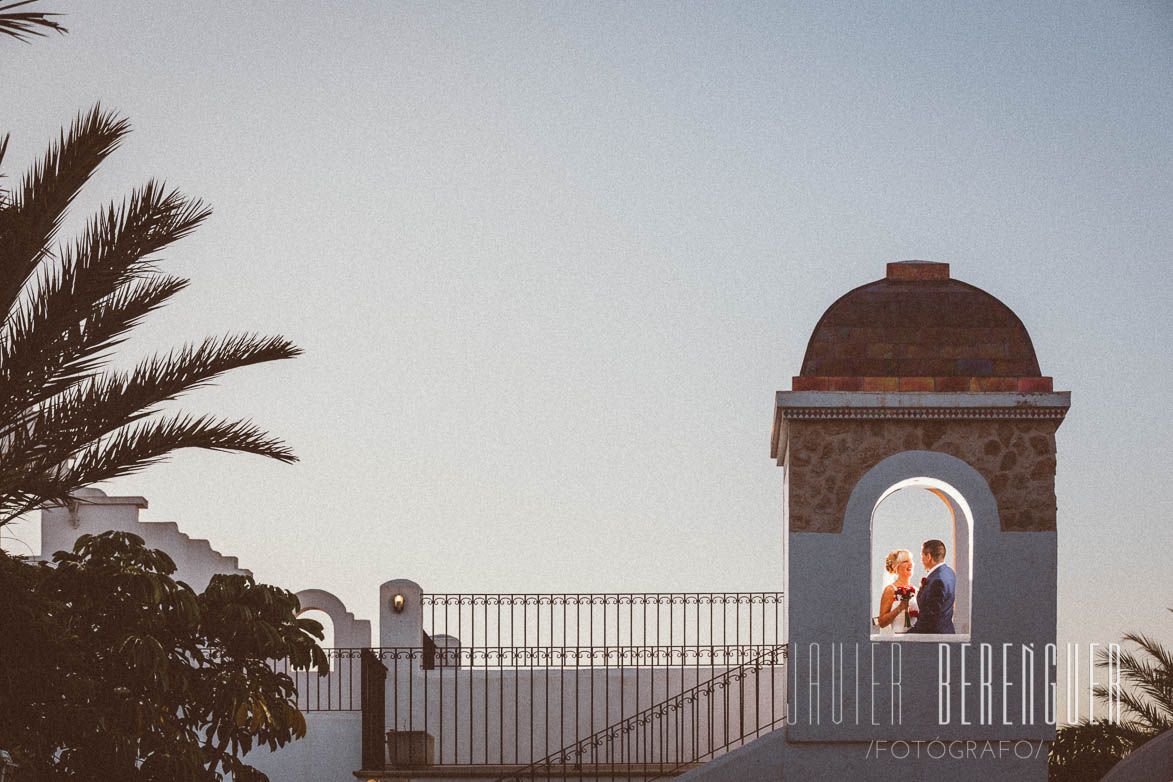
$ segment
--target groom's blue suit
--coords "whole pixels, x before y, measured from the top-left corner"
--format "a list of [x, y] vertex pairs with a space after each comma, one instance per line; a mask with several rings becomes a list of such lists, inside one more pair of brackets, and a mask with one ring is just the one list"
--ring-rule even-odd
[[917, 595], [919, 615], [916, 624], [907, 632], [912, 633], [955, 633], [953, 618], [955, 598], [955, 572], [946, 564], [942, 564], [932, 571]]

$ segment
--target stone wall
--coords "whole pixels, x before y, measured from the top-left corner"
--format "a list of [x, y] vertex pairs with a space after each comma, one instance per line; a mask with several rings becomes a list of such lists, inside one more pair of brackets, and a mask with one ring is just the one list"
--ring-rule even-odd
[[791, 531], [841, 533], [847, 501], [859, 478], [879, 461], [895, 453], [911, 450], [937, 451], [957, 457], [974, 467], [986, 480], [997, 501], [1002, 531], [1052, 531], [1056, 530], [1055, 466], [1055, 433], [1060, 420], [788, 420], [788, 454], [786, 468], [790, 499], [789, 518]]

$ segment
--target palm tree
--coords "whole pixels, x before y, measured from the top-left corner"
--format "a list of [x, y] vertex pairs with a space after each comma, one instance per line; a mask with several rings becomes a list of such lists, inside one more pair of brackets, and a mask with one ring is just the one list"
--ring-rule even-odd
[[9, 4], [0, 6], [0, 33], [26, 42], [30, 36], [45, 36], [47, 29], [63, 34], [68, 30], [51, 18], [60, 15], [54, 13], [11, 10], [37, 2], [35, 0], [21, 0]]
[[[254, 453], [288, 462], [296, 460], [290, 449], [249, 422], [183, 414], [162, 415], [158, 407], [234, 368], [296, 356], [300, 351], [286, 339], [245, 334], [211, 339], [148, 358], [126, 373], [102, 370], [110, 353], [143, 318], [185, 288], [189, 281], [156, 270], [157, 254], [195, 229], [211, 214], [208, 207], [154, 180], [92, 217], [78, 238], [58, 244], [57, 234], [73, 197], [130, 130], [126, 120], [96, 107], [78, 117], [45, 154], [11, 189], [0, 188], [0, 312], [5, 313], [0, 329], [0, 526], [35, 508], [66, 502], [79, 487], [131, 473], [162, 459], [176, 449], [191, 447]], [[0, 164], [9, 139], [0, 136]]]
[[[1149, 739], [1173, 727], [1173, 653], [1151, 636], [1141, 633], [1127, 633], [1123, 639], [1139, 647], [1136, 651], [1122, 651], [1116, 659], [1122, 682], [1130, 686], [1127, 690], [1122, 686], [1115, 695], [1123, 711], [1123, 719], [1119, 722], [1124, 735], [1134, 749]], [[1107, 667], [1109, 663], [1107, 650], [1101, 649], [1097, 657], [1097, 667]], [[1096, 697], [1105, 700], [1109, 698], [1108, 688], [1098, 684], [1094, 689]]]
[[1101, 649], [1097, 655], [1097, 668], [1118, 667], [1121, 683], [1120, 689], [1097, 685], [1093, 689], [1095, 696], [1111, 705], [1119, 704], [1120, 712], [1109, 720], [1082, 723], [1061, 728], [1051, 749], [1049, 779], [1055, 782], [1100, 779], [1115, 763], [1157, 735], [1173, 728], [1173, 654], [1154, 638], [1142, 633], [1127, 633], [1123, 639], [1136, 645], [1137, 649], [1124, 651], [1110, 659], [1108, 651]]

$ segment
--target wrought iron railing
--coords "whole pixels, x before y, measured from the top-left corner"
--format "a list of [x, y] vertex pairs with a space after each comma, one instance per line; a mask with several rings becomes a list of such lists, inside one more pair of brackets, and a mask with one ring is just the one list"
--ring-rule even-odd
[[[783, 640], [781, 592], [726, 593], [424, 595], [424, 645], [419, 647], [328, 650], [330, 673], [322, 677], [311, 671], [287, 671], [298, 687], [299, 706], [307, 711], [363, 711], [364, 768], [375, 771], [378, 756], [391, 766], [459, 766], [526, 767], [544, 758], [567, 756], [567, 750], [631, 723], [639, 714], [654, 721], [677, 745], [672, 751], [658, 739], [638, 742], [630, 729], [618, 729], [631, 751], [593, 745], [605, 757], [649, 757], [638, 763], [689, 763], [726, 745], [721, 741], [684, 741], [684, 726], [668, 725], [668, 716], [691, 719], [690, 730], [723, 737], [729, 724], [740, 738], [771, 724], [782, 698], [784, 677], [761, 662], [776, 659]], [[714, 698], [737, 681], [738, 697]], [[703, 712], [689, 712], [671, 704], [704, 704]], [[744, 709], [756, 715], [746, 723]]]
[[328, 672], [319, 675], [316, 669], [292, 669], [288, 660], [271, 661], [272, 668], [291, 677], [297, 690], [297, 705], [302, 712], [333, 711], [362, 711], [361, 678], [361, 659], [364, 648], [329, 648], [324, 650], [329, 664]]
[[753, 646], [687, 647], [598, 647], [462, 649], [450, 653], [449, 664], [426, 670], [422, 648], [384, 648], [371, 650], [387, 668], [387, 729], [399, 735], [429, 735], [434, 746], [423, 762], [438, 765], [521, 765], [546, 755], [655, 704], [669, 700], [728, 671], [751, 663], [772, 647]]
[[557, 647], [638, 647], [642, 646], [689, 647], [739, 645], [770, 645], [782, 637], [782, 592], [664, 592], [660, 593], [554, 593], [488, 594], [472, 593], [426, 594], [422, 597], [424, 631], [441, 644], [488, 648], [515, 647], [534, 648]]

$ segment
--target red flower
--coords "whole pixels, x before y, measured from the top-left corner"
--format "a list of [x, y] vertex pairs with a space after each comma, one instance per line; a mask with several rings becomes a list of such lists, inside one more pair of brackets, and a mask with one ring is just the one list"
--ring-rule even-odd
[[910, 617], [914, 619], [918, 617], [920, 612], [916, 609], [909, 609], [908, 613]]
[[927, 577], [922, 577], [921, 582], [922, 589], [926, 584], [927, 582]]

